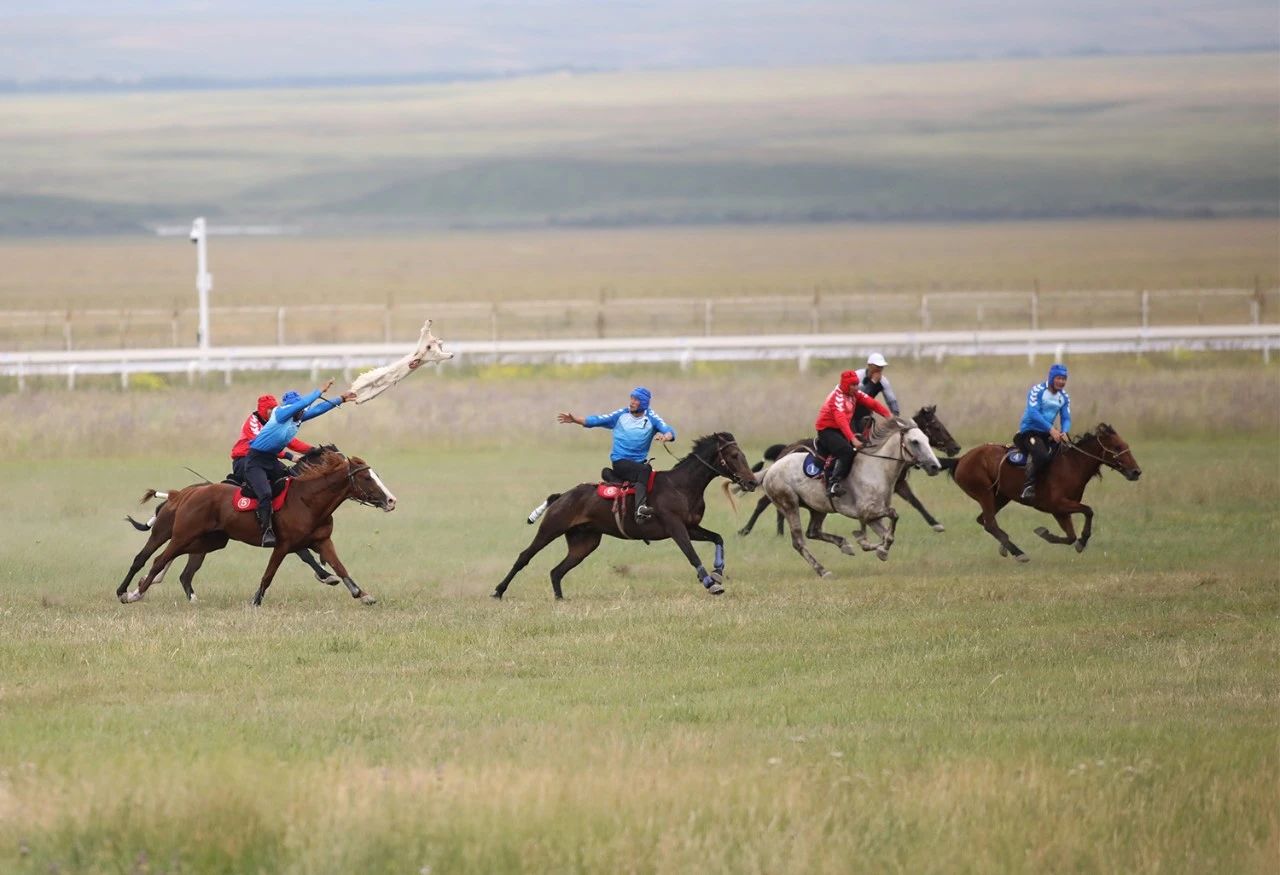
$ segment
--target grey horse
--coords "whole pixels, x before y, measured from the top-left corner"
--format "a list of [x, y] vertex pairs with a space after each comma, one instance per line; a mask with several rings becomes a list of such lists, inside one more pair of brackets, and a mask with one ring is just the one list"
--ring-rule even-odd
[[[854, 555], [854, 549], [847, 539], [822, 531], [822, 522], [828, 514], [837, 513], [857, 520], [861, 526], [855, 540], [864, 551], [874, 550], [880, 560], [887, 560], [896, 529], [897, 513], [889, 504], [896, 485], [905, 468], [917, 463], [932, 477], [942, 468], [925, 435], [910, 418], [894, 417], [887, 420], [877, 420], [866, 446], [859, 451], [844, 482], [842, 495], [834, 497], [827, 496], [824, 478], [810, 478], [802, 471], [806, 453], [793, 453], [782, 457], [765, 472], [763, 490], [787, 519], [795, 548], [822, 578], [831, 575], [806, 548], [805, 536], [837, 545], [846, 555]], [[802, 534], [799, 511], [802, 506], [812, 511], [807, 533]], [[874, 545], [867, 540], [868, 525], [880, 536], [880, 542]]]

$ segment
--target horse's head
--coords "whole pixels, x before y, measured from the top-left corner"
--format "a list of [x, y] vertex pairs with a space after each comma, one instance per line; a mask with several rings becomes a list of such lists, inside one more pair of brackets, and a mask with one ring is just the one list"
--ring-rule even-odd
[[1121, 473], [1128, 481], [1137, 481], [1143, 472], [1132, 454], [1129, 446], [1110, 424], [1101, 423], [1089, 434], [1098, 441], [1101, 459], [1105, 464]]
[[442, 341], [434, 336], [431, 331], [431, 320], [427, 320], [423, 327], [419, 345], [424, 349], [423, 353], [419, 358], [422, 363], [433, 363], [452, 359], [454, 354], [442, 350]]
[[348, 477], [351, 489], [352, 498], [360, 503], [377, 507], [386, 512], [392, 512], [396, 506], [396, 498], [386, 487], [371, 466], [359, 457], [352, 456], [348, 460]]
[[749, 461], [738, 445], [733, 435], [727, 432], [719, 432], [697, 439], [690, 454], [695, 456], [718, 474], [728, 478], [744, 491], [751, 492], [757, 487], [758, 481]]
[[919, 428], [925, 434], [933, 448], [943, 451], [949, 457], [953, 457], [961, 450], [961, 446], [954, 438], [936, 414], [936, 404], [921, 408], [915, 415], [914, 420]]
[[936, 476], [942, 467], [932, 449], [930, 439], [920, 427], [913, 424], [902, 432], [902, 443], [906, 457], [915, 464], [924, 469], [929, 476]]

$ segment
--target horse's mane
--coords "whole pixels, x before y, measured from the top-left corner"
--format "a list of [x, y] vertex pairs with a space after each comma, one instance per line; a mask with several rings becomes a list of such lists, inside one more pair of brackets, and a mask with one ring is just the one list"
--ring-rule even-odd
[[306, 452], [295, 464], [292, 470], [293, 477], [300, 481], [305, 481], [320, 478], [336, 470], [346, 463], [346, 459], [336, 447], [332, 444], [317, 446]]
[[908, 429], [917, 427], [915, 421], [907, 417], [895, 416], [887, 419], [877, 419], [866, 442], [867, 448], [876, 448], [883, 444], [888, 438]]
[[709, 463], [710, 459], [719, 448], [722, 442], [726, 443], [735, 440], [731, 434], [723, 432], [717, 432], [700, 437], [695, 440], [689, 453], [680, 459], [673, 468], [674, 470], [695, 462], [695, 457]]

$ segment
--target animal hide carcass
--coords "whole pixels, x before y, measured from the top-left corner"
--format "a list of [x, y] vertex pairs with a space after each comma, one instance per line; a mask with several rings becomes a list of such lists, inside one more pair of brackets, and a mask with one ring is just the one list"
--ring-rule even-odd
[[353, 382], [349, 391], [356, 394], [356, 404], [362, 404], [376, 397], [399, 382], [423, 363], [433, 363], [451, 359], [454, 354], [442, 351], [440, 340], [432, 335], [431, 330], [432, 320], [428, 319], [423, 325], [418, 342], [414, 350], [391, 364], [371, 370], [360, 375]]

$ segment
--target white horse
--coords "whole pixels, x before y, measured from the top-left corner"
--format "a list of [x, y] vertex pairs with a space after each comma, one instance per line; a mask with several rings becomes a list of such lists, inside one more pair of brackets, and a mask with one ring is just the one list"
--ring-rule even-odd
[[[898, 514], [889, 504], [901, 472], [917, 463], [931, 476], [937, 475], [941, 467], [926, 437], [913, 420], [905, 417], [896, 417], [886, 420], [878, 420], [864, 448], [858, 451], [850, 471], [843, 482], [843, 494], [833, 497], [827, 496], [825, 478], [810, 478], [802, 471], [806, 453], [796, 452], [779, 458], [764, 474], [763, 489], [786, 518], [791, 531], [793, 545], [822, 578], [831, 575], [805, 547], [805, 536], [837, 545], [846, 555], [854, 555], [854, 549], [845, 538], [824, 532], [821, 524], [828, 514], [837, 513], [858, 520], [861, 526], [856, 539], [864, 551], [874, 550], [880, 560], [886, 560], [893, 542]], [[807, 534], [801, 535], [799, 510], [803, 506], [812, 512]], [[880, 544], [869, 544], [866, 535], [868, 525], [880, 535]]]

